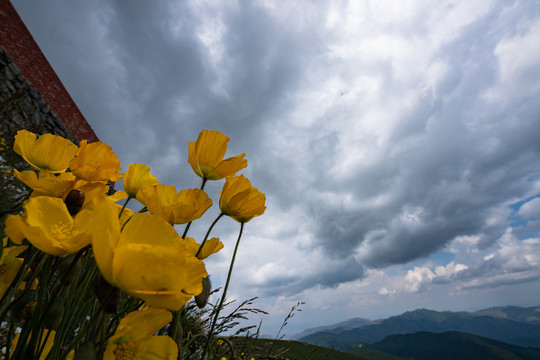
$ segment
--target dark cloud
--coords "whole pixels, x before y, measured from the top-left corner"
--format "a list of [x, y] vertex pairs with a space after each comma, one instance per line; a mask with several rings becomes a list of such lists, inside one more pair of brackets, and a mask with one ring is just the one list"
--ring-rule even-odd
[[313, 265], [309, 272], [300, 272], [294, 275], [285, 275], [273, 277], [266, 281], [260, 286], [263, 290], [264, 296], [289, 296], [297, 294], [308, 289], [317, 288], [327, 289], [328, 288], [335, 288], [340, 284], [364, 278], [364, 267], [353, 258], [349, 257], [338, 262], [322, 259]]
[[[148, 164], [163, 183], [183, 188], [200, 185], [187, 164], [187, 141], [194, 141], [201, 129], [219, 129], [230, 137], [229, 154], [247, 153], [249, 165], [245, 172], [256, 186], [268, 194], [267, 229], [274, 228], [285, 248], [301, 236], [294, 250], [310, 255], [322, 253], [308, 273], [302, 273], [291, 264], [294, 274], [276, 275], [260, 288], [269, 294], [295, 294], [311, 288], [330, 288], [365, 277], [364, 267], [382, 268], [426, 257], [446, 247], [456, 236], [478, 236], [478, 248], [493, 246], [509, 225], [509, 205], [534, 195], [540, 167], [538, 62], [512, 58], [515, 44], [535, 42], [526, 37], [538, 20], [538, 5], [497, 2], [481, 12], [482, 3], [466, 8], [466, 13], [452, 13], [458, 5], [443, 7], [410, 6], [409, 13], [392, 18], [392, 13], [367, 2], [274, 5], [248, 1], [215, 4], [194, 2], [116, 2], [54, 1], [35, 3], [12, 1], [70, 92], [100, 138], [114, 147], [125, 167], [132, 162]], [[286, 219], [290, 224], [280, 224], [275, 214], [283, 212], [304, 216]], [[263, 265], [275, 254], [263, 253], [258, 261]], [[535, 59], [534, 49], [524, 48], [525, 56]], [[212, 184], [208, 188], [216, 195], [221, 184]], [[446, 22], [447, 17], [454, 16], [454, 22]], [[332, 24], [332, 13], [339, 18]], [[475, 267], [478, 272], [492, 270]]]
[[322, 206], [316, 202], [310, 202], [310, 208], [319, 225], [317, 235], [319, 244], [337, 257], [359, 249], [364, 264], [377, 267], [406, 263], [412, 260], [427, 256], [439, 250], [455, 237], [465, 235], [481, 235], [485, 247], [501, 237], [507, 225], [504, 218], [496, 224], [487, 223], [494, 212], [504, 207], [512, 199], [525, 197], [531, 189], [530, 178], [538, 176], [540, 147], [537, 140], [540, 133], [538, 119], [540, 108], [528, 93], [521, 96], [509, 95], [502, 104], [486, 99], [486, 92], [496, 85], [498, 74], [501, 70], [493, 54], [500, 38], [494, 38], [502, 13], [488, 15], [469, 26], [455, 39], [441, 48], [432, 58], [444, 61], [448, 68], [437, 94], [427, 96], [418, 93], [418, 104], [407, 113], [402, 114], [393, 130], [383, 161], [357, 171], [351, 169], [353, 180], [336, 185], [324, 181], [325, 174], [320, 174], [317, 188], [334, 187], [335, 195], [351, 192], [358, 204], [366, 198], [390, 194], [390, 200], [383, 207], [376, 203], [361, 210], [350, 210], [341, 206]]

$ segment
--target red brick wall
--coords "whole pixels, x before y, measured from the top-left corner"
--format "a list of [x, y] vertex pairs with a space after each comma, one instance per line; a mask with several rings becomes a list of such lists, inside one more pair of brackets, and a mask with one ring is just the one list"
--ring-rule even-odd
[[98, 141], [97, 136], [80, 111], [56, 74], [9, 0], [0, 0], [0, 44], [7, 52], [20, 69], [24, 77], [31, 83], [33, 88], [39, 92], [43, 98], [72, 134], [74, 138], [80, 141], [87, 138], [89, 142]]

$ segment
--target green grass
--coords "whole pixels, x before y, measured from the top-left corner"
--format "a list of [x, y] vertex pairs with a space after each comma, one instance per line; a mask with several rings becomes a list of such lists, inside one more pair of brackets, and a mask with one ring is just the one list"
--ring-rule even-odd
[[247, 359], [251, 356], [258, 360], [265, 359], [311, 360], [397, 360], [402, 358], [374, 350], [360, 348], [353, 350], [354, 352], [345, 352], [301, 342], [289, 340], [278, 340], [274, 346], [270, 358], [268, 355], [273, 340], [267, 339], [251, 339], [247, 340], [240, 338], [235, 342], [238, 353], [244, 353], [248, 355]]

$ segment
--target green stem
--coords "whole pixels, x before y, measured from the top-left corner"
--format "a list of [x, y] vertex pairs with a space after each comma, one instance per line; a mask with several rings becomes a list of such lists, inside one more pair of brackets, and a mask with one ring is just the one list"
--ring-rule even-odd
[[[177, 335], [180, 318], [180, 310], [173, 312], [173, 320], [171, 324], [171, 326], [169, 330], [169, 337], [171, 337], [174, 341], [175, 340]], [[223, 213], [220, 213], [220, 214], [214, 221], [209, 228], [204, 239], [199, 248], [196, 254], [197, 258], [201, 252], [203, 247], [209, 236], [212, 230], [215, 225], [223, 215]]]
[[[174, 340], [175, 340], [177, 335], [180, 318], [180, 313], [181, 309], [173, 313], [173, 319], [169, 332], [169, 336]], [[207, 232], [203, 241], [199, 247], [197, 252], [195, 256], [196, 257], [198, 258], [212, 230], [215, 225], [224, 214], [220, 212], [220, 214], [214, 221], [209, 228]]]
[[[31, 265], [37, 256], [38, 252], [34, 247], [30, 247], [30, 251], [24, 258], [23, 263], [19, 269], [14, 279], [5, 292], [2, 297], [0, 301], [1, 306], [0, 311], [0, 323], [3, 322], [5, 315], [9, 309], [13, 305], [13, 301], [8, 301], [12, 298], [22, 282], [28, 271]], [[32, 279], [34, 279], [37, 273], [37, 270], [33, 275]]]
[[38, 348], [36, 349], [37, 351], [34, 358], [38, 359], [41, 358], [41, 355], [46, 345], [51, 333], [51, 330], [48, 330], [46, 335], [44, 339], [43, 336], [43, 332], [41, 332], [40, 336], [38, 339]]
[[36, 257], [38, 253], [34, 252], [35, 253], [30, 252], [29, 261], [26, 257], [24, 261], [16, 275], [4, 294], [0, 303], [2, 306], [0, 309], [0, 323], [4, 322], [4, 317], [12, 306], [18, 301], [23, 298], [24, 294], [30, 287], [34, 281], [45, 260], [43, 258], [41, 259], [37, 269], [32, 274], [30, 278], [27, 282], [23, 292], [14, 299], [10, 301], [8, 300], [12, 299], [22, 282], [26, 274], [30, 268]]
[[128, 197], [124, 203], [122, 208], [119, 213], [118, 218], [121, 218], [121, 216], [128, 203], [132, 198], [133, 197], [129, 196]]
[[[180, 321], [181, 315], [181, 308], [180, 310], [173, 312], [173, 318], [169, 332], [169, 336], [176, 342], [176, 338], [178, 333], [178, 329]], [[196, 254], [196, 258], [199, 255], [212, 229], [219, 219], [220, 219], [222, 215], [221, 213], [211, 225], [207, 232], [205, 237]], [[185, 239], [185, 238], [193, 221], [191, 221], [187, 224], [181, 239]], [[203, 178], [200, 189], [203, 190], [208, 179]], [[178, 358], [180, 359], [181, 355], [180, 350]]]
[[185, 230], [182, 236], [182, 240], [183, 238], [184, 240], [187, 235], [189, 229], [192, 223], [192, 221], [190, 221], [186, 226]]
[[211, 231], [215, 225], [224, 214], [222, 213], [220, 213], [220, 214], [214, 221], [209, 228], [207, 232], [203, 241], [199, 247], [199, 248], [195, 256], [198, 257], [200, 254], [211, 232]]
[[235, 261], [236, 256], [239, 245], [243, 231], [244, 225], [242, 221], [241, 225], [239, 235], [236, 243], [228, 273], [226, 282], [221, 299], [215, 313], [211, 326], [207, 339], [207, 341], [202, 353], [201, 360], [204, 360], [204, 356], [205, 356], [208, 349], [211, 337], [212, 337], [219, 314], [223, 306], [232, 274], [233, 268]]
[[[192, 221], [190, 221], [186, 226], [185, 230], [182, 236], [182, 240], [183, 238], [184, 240], [187, 235], [189, 229], [192, 223]], [[205, 186], [207, 179], [204, 179], [204, 177], [200, 188], [202, 190], [203, 190]]]

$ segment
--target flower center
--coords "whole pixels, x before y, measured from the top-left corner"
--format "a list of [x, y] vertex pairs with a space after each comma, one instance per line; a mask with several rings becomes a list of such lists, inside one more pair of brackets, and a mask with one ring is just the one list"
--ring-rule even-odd
[[141, 348], [139, 343], [135, 341], [131, 340], [127, 340], [118, 345], [114, 351], [115, 358], [118, 360], [134, 360], [137, 358], [137, 354], [140, 352]]
[[52, 226], [49, 232], [49, 236], [54, 239], [61, 242], [71, 238], [76, 235], [77, 235], [78, 231], [73, 231], [69, 223], [59, 223]]

